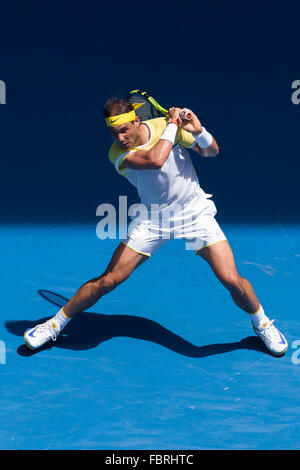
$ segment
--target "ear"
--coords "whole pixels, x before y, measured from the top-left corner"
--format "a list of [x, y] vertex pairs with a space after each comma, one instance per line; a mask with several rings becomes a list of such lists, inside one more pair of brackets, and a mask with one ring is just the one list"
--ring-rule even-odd
[[138, 131], [140, 125], [140, 121], [141, 121], [139, 116], [135, 116], [137, 117], [132, 121], [132, 123], [136, 131]]

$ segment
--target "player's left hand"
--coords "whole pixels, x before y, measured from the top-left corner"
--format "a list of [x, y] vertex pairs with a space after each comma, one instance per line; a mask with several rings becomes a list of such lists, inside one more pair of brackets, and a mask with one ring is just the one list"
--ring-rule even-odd
[[181, 127], [188, 132], [194, 133], [198, 133], [203, 131], [203, 129], [201, 123], [196, 115], [190, 110], [189, 111], [191, 114], [192, 118], [189, 120], [183, 120], [179, 117], [178, 121], [180, 126]]

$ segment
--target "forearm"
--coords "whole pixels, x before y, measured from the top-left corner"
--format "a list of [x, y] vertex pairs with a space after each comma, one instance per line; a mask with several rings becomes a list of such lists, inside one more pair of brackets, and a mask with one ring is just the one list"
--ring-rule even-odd
[[201, 127], [201, 130], [197, 132], [193, 132], [194, 137], [196, 142], [196, 144], [193, 148], [194, 152], [195, 151], [200, 155], [204, 157], [213, 157], [219, 154], [219, 148], [217, 143], [213, 136], [208, 132], [206, 130], [204, 127]]
[[173, 145], [171, 142], [162, 139], [157, 142], [150, 150], [144, 150], [142, 149], [128, 154], [128, 155], [123, 162], [119, 168], [146, 169], [157, 169], [161, 167], [164, 163], [168, 157]]
[[187, 132], [191, 133], [197, 143], [191, 148], [200, 155], [204, 157], [213, 157], [219, 154], [219, 150], [218, 145], [215, 140], [213, 136], [204, 128], [199, 120], [195, 114], [191, 110], [187, 110], [184, 107], [184, 111], [188, 111], [191, 116], [191, 119], [184, 119], [184, 118], [179, 121], [180, 126]]
[[159, 168], [163, 165], [168, 157], [173, 146], [175, 144], [178, 127], [177, 121], [170, 119], [167, 125], [158, 142], [149, 150], [148, 155], [149, 159]]
[[218, 155], [219, 153], [219, 148], [217, 143], [213, 137], [213, 139], [212, 143], [210, 146], [206, 148], [202, 148], [197, 144], [191, 149], [193, 150], [201, 156], [204, 157], [214, 157]]
[[157, 167], [161, 167], [165, 162], [168, 157], [173, 146], [173, 144], [169, 141], [164, 139], [160, 139], [148, 152], [147, 158], [148, 156], [149, 161], [153, 162]]

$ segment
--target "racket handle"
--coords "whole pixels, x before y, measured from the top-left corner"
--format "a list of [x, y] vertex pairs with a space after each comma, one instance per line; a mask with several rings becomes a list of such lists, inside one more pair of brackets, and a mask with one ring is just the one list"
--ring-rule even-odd
[[180, 111], [180, 116], [182, 120], [191, 120], [192, 118], [191, 112], [187, 109], [185, 108]]

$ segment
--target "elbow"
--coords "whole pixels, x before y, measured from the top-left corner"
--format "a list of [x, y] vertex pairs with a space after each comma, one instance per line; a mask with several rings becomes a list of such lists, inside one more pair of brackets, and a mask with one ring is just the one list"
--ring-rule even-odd
[[213, 148], [215, 149], [201, 149], [201, 153], [199, 152], [201, 156], [206, 157], [215, 157], [219, 154], [219, 150], [217, 147], [217, 149]]
[[163, 162], [160, 160], [148, 160], [144, 163], [143, 168], [144, 169], [151, 169], [155, 170], [156, 169], [160, 169], [162, 167], [164, 162]]
[[210, 149], [209, 156], [213, 157], [217, 157], [215, 156], [219, 155], [219, 148], [217, 144], [215, 142], [215, 145]]
[[157, 159], [159, 160], [155, 160], [153, 163], [153, 167], [154, 169], [158, 169], [162, 168], [162, 165], [163, 167], [165, 161], [161, 159]]
[[149, 160], [151, 163], [152, 168], [157, 169], [161, 169], [168, 157], [171, 150], [172, 146], [169, 141], [161, 141], [166, 143], [165, 148], [157, 150], [156, 148], [154, 152], [154, 148], [152, 149], [148, 152], [148, 156]]
[[153, 158], [149, 161], [149, 165], [151, 168], [152, 169], [159, 169], [164, 165], [165, 161], [160, 155], [159, 157]]

